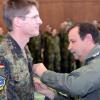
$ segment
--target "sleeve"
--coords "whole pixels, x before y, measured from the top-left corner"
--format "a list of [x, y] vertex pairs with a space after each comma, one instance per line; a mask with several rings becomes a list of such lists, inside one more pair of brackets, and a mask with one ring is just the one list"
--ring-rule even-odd
[[6, 88], [6, 84], [7, 78], [5, 74], [5, 63], [3, 62], [5, 62], [3, 57], [0, 55], [0, 100], [7, 100], [7, 95]]
[[5, 73], [6, 73], [6, 67], [5, 69], [6, 63], [3, 53], [4, 55], [4, 52], [1, 46], [0, 47], [0, 100], [7, 100], [7, 93], [6, 89], [7, 81], [7, 77]]
[[69, 97], [61, 93], [57, 93], [54, 98], [54, 100], [70, 100], [70, 98], [67, 98]]
[[100, 59], [97, 61], [95, 61], [88, 65], [82, 67], [74, 71], [69, 74], [65, 73], [66, 74], [57, 73], [52, 71], [48, 71], [43, 74], [41, 78], [42, 83], [43, 82], [50, 87], [60, 91], [64, 93], [69, 94], [72, 96], [80, 96], [82, 97], [89, 93], [90, 93], [98, 89], [99, 87], [100, 89], [100, 67], [99, 69], [100, 65], [99, 67], [100, 63]]
[[[62, 94], [61, 92], [54, 91], [56, 92], [55, 95], [55, 96], [53, 100], [70, 100], [70, 99], [66, 94]], [[50, 99], [47, 97], [46, 96], [44, 100], [52, 100]]]

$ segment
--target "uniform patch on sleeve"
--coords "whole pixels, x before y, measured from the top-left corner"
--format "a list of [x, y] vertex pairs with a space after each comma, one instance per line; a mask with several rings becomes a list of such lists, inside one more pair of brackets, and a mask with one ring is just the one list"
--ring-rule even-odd
[[4, 68], [4, 65], [2, 64], [0, 64], [0, 68]]
[[0, 75], [0, 91], [4, 90], [5, 86], [6, 81], [5, 83], [6, 80], [5, 77], [4, 77]]

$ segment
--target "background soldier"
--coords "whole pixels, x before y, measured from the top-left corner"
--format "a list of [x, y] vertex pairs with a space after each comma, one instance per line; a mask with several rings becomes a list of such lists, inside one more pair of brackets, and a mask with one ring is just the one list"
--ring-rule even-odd
[[3, 35], [3, 29], [4, 28], [0, 27], [0, 43], [2, 41], [4, 33]]
[[28, 44], [30, 52], [31, 52], [33, 58], [33, 62], [36, 63], [38, 63], [42, 61], [41, 52], [41, 35], [39, 35], [39, 36], [31, 38]]
[[52, 26], [50, 25], [46, 25], [46, 30], [42, 35], [42, 50], [41, 50], [43, 54], [43, 62], [45, 66], [48, 66], [48, 46], [47, 42], [48, 38], [51, 33], [52, 29]]
[[75, 65], [74, 60], [72, 55], [68, 49], [68, 42], [69, 44], [68, 39], [67, 30], [69, 27], [69, 25], [67, 21], [63, 21], [65, 22], [61, 23], [59, 32], [60, 42], [60, 47], [61, 61], [61, 72], [63, 73], [72, 71]]
[[60, 53], [59, 40], [58, 33], [56, 29], [52, 29], [52, 32], [48, 35], [47, 42], [47, 54], [48, 66], [47, 66], [49, 70], [53, 70], [57, 72], [60, 72], [60, 62], [61, 58], [60, 57]]

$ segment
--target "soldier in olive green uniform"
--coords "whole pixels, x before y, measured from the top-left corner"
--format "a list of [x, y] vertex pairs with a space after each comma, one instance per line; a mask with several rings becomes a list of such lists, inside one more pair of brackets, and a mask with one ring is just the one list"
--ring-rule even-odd
[[74, 68], [75, 64], [73, 56], [68, 49], [68, 43], [69, 45], [68, 38], [67, 29], [66, 28], [68, 27], [68, 23], [66, 21], [62, 23], [61, 24], [59, 32], [60, 44], [61, 61], [61, 72], [63, 73], [67, 72], [71, 72]]
[[0, 43], [3, 39], [3, 29], [4, 28], [0, 27]]
[[44, 61], [44, 65], [48, 68], [46, 69], [52, 70], [58, 72], [60, 72], [60, 58], [61, 60], [60, 55], [59, 40], [59, 36], [58, 38], [56, 29], [51, 29], [53, 28], [49, 25], [46, 26], [46, 31], [43, 35], [43, 47]]
[[53, 29], [51, 33], [49, 34], [46, 42], [47, 42], [47, 53], [48, 59], [47, 57], [48, 61], [48, 66], [47, 66], [49, 70], [53, 70], [57, 72], [60, 72], [60, 59], [61, 61], [60, 53], [60, 49], [59, 45], [60, 47], [58, 34], [56, 29]]
[[42, 61], [41, 52], [41, 35], [39, 35], [39, 36], [31, 38], [28, 44], [30, 52], [31, 52], [33, 58], [33, 62], [36, 63], [38, 63]]
[[48, 38], [51, 33], [52, 29], [52, 26], [50, 25], [46, 25], [46, 31], [43, 33], [42, 38], [42, 47], [43, 57], [43, 61], [44, 65], [48, 68], [48, 46], [47, 42]]
[[0, 36], [0, 43], [3, 39], [3, 36]]

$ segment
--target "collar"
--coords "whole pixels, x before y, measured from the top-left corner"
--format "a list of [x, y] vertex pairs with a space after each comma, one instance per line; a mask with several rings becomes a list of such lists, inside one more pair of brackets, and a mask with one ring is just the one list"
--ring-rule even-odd
[[96, 45], [90, 52], [86, 57], [84, 63], [87, 64], [87, 63], [100, 55], [100, 45], [98, 44], [96, 44]]
[[22, 51], [20, 47], [17, 43], [10, 35], [11, 34], [7, 34], [6, 36], [6, 40], [8, 44], [11, 48], [12, 52], [18, 56], [18, 57], [22, 57]]

